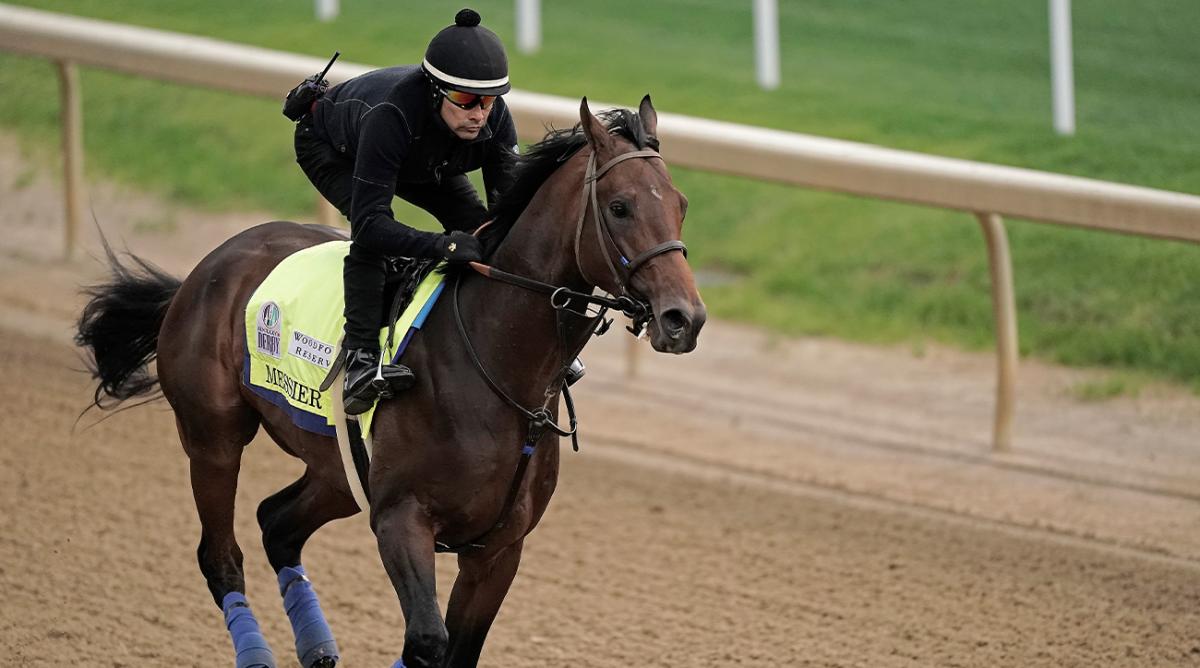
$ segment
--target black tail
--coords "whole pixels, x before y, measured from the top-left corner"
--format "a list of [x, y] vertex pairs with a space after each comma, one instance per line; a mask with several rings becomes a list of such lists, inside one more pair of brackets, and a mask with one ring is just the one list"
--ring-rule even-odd
[[156, 358], [159, 331], [168, 308], [181, 284], [179, 280], [153, 265], [127, 252], [134, 265], [124, 266], [105, 241], [104, 247], [112, 275], [109, 281], [85, 288], [84, 293], [90, 297], [80, 317], [75, 342], [81, 347], [89, 350], [88, 368], [98, 382], [93, 405], [103, 410], [112, 408], [127, 399], [148, 395], [147, 401], [155, 399], [160, 393], [158, 378], [149, 371], [148, 364]]

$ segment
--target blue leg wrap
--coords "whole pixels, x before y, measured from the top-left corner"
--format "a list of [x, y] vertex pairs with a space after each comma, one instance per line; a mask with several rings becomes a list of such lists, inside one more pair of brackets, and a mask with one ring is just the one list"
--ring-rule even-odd
[[231, 635], [236, 656], [236, 668], [276, 668], [274, 657], [243, 594], [239, 592], [231, 592], [223, 598], [222, 606], [226, 625]]
[[282, 568], [277, 575], [285, 609], [291, 623], [296, 643], [296, 650], [301, 666], [309, 668], [320, 659], [330, 657], [336, 662], [340, 657], [338, 648], [318, 601], [317, 597], [302, 565]]
[[405, 665], [401, 659], [399, 659], [393, 664], [392, 668], [406, 668]]

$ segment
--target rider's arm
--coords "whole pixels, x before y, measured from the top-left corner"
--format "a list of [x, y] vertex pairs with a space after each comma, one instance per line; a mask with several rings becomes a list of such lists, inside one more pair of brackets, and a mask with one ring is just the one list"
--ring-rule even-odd
[[354, 243], [363, 245], [385, 256], [430, 257], [442, 256], [436, 245], [443, 235], [416, 230], [395, 220], [391, 205], [400, 166], [408, 152], [412, 137], [410, 129], [402, 112], [392, 104], [381, 104], [367, 112], [362, 119], [352, 187], [351, 222]]
[[499, 114], [482, 168], [488, 207], [493, 207], [498, 196], [510, 187], [515, 176], [513, 168], [517, 157], [518, 141], [515, 127], [511, 114], [502, 101], [498, 101], [496, 110]]

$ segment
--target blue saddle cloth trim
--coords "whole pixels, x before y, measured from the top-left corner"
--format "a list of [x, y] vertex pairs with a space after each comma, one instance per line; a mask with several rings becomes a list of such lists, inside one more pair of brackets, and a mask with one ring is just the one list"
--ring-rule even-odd
[[296, 426], [306, 431], [330, 437], [336, 437], [335, 427], [327, 424], [323, 416], [302, 410], [290, 404], [282, 393], [252, 384], [250, 380], [250, 368], [251, 362], [248, 349], [244, 356], [242, 384], [261, 397], [267, 400], [284, 411]]
[[437, 302], [445, 286], [444, 282], [438, 285], [429, 299], [415, 318], [413, 323], [398, 346], [396, 352], [392, 358], [392, 363], [398, 363], [411, 342], [412, 338], [417, 330], [421, 329], [426, 319], [434, 306]]

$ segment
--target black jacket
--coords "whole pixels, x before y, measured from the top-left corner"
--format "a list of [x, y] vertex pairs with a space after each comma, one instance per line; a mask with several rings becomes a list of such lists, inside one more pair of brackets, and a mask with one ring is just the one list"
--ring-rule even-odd
[[313, 113], [313, 123], [316, 133], [354, 164], [353, 192], [350, 219], [353, 229], [395, 220], [390, 204], [398, 184], [434, 183], [446, 177], [482, 168], [488, 205], [512, 182], [511, 166], [517, 151], [517, 137], [512, 117], [502, 98], [498, 98], [477, 138], [469, 141], [461, 140], [450, 131], [437, 111], [429, 83], [417, 65], [393, 67], [372, 71], [333, 87], [319, 100]]

